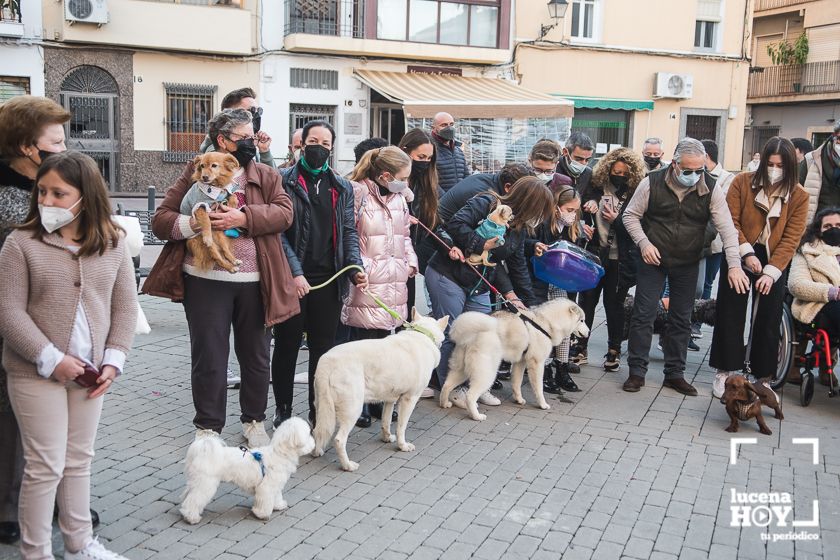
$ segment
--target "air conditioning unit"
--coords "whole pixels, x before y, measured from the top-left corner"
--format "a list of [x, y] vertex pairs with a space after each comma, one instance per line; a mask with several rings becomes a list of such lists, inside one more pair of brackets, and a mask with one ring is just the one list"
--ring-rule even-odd
[[108, 23], [109, 19], [107, 0], [65, 0], [65, 20], [75, 23], [76, 22], [102, 24]]
[[687, 99], [692, 97], [693, 93], [693, 78], [691, 75], [667, 73], [665, 72], [658, 72], [655, 76], [654, 98], [666, 98]]

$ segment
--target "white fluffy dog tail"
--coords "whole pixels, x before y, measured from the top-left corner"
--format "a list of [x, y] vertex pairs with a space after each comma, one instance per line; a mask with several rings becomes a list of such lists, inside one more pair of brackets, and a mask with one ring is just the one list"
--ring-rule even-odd
[[450, 339], [457, 345], [466, 345], [482, 334], [489, 332], [495, 332], [497, 327], [497, 319], [491, 316], [482, 313], [474, 312], [467, 312], [460, 315], [453, 323], [449, 333]]
[[326, 365], [325, 361], [322, 359], [316, 372], [314, 381], [315, 386], [316, 425], [313, 431], [313, 435], [316, 449], [322, 451], [326, 449], [327, 444], [335, 429], [336, 420], [335, 405], [331, 388], [323, 385], [329, 385], [330, 381], [327, 371], [321, 369], [321, 364]]

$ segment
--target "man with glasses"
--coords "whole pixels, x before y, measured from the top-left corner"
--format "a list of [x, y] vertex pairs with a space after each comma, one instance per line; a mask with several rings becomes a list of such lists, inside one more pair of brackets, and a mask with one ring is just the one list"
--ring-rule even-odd
[[728, 265], [728, 282], [739, 293], [745, 293], [751, 285], [742, 269], [738, 246], [738, 235], [733, 223], [723, 190], [715, 188], [715, 181], [705, 170], [706, 154], [703, 143], [687, 137], [678, 143], [673, 160], [668, 166], [650, 173], [638, 186], [625, 210], [623, 224], [640, 250], [643, 262], [639, 263], [634, 307], [629, 331], [628, 348], [629, 377], [622, 387], [626, 392], [638, 392], [645, 384], [654, 321], [666, 278], [670, 286], [670, 301], [666, 335], [662, 339], [665, 362], [663, 385], [688, 396], [697, 396], [697, 391], [684, 377], [687, 348], [690, 335], [690, 322], [698, 276], [698, 270], [704, 247], [704, 237], [710, 220], [721, 236]]
[[816, 212], [824, 208], [840, 206], [840, 122], [836, 122], [833, 129], [833, 133], [825, 142], [812, 152], [806, 154], [799, 171], [799, 180], [809, 195], [809, 203], [807, 223], [811, 222]]
[[[256, 99], [256, 94], [252, 88], [245, 87], [232, 91], [223, 97], [221, 109], [243, 109], [251, 113], [254, 132], [254, 143], [257, 150], [254, 160], [276, 169], [274, 158], [270, 150], [272, 139], [270, 135], [261, 129], [261, 123], [263, 108], [258, 106]], [[200, 154], [215, 150], [211, 139], [207, 136], [199, 148]]]

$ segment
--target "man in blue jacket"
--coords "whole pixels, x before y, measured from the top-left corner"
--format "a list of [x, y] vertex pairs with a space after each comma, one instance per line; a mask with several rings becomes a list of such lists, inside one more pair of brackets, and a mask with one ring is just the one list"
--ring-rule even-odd
[[440, 188], [445, 192], [470, 174], [466, 163], [464, 154], [461, 148], [461, 142], [455, 140], [455, 122], [453, 116], [447, 113], [441, 112], [434, 116], [431, 131], [436, 153], [436, 166]]

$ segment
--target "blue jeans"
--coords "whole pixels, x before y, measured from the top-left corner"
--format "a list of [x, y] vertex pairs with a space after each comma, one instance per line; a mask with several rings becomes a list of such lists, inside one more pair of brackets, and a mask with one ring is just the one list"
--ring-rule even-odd
[[712, 254], [706, 257], [706, 264], [704, 285], [701, 299], [709, 299], [711, 296], [713, 284], [717, 276], [721, 266], [723, 253], [718, 253]]
[[484, 313], [491, 313], [490, 296], [488, 292], [468, 296], [466, 291], [456, 283], [429, 266], [426, 270], [425, 279], [425, 284], [431, 299], [432, 314], [437, 320], [448, 314], [449, 322], [445, 333], [446, 337], [442, 345], [440, 363], [437, 368], [437, 376], [441, 386], [445, 383], [448, 373], [449, 361], [454, 345], [449, 336], [449, 327], [460, 314], [469, 311], [474, 311]]

